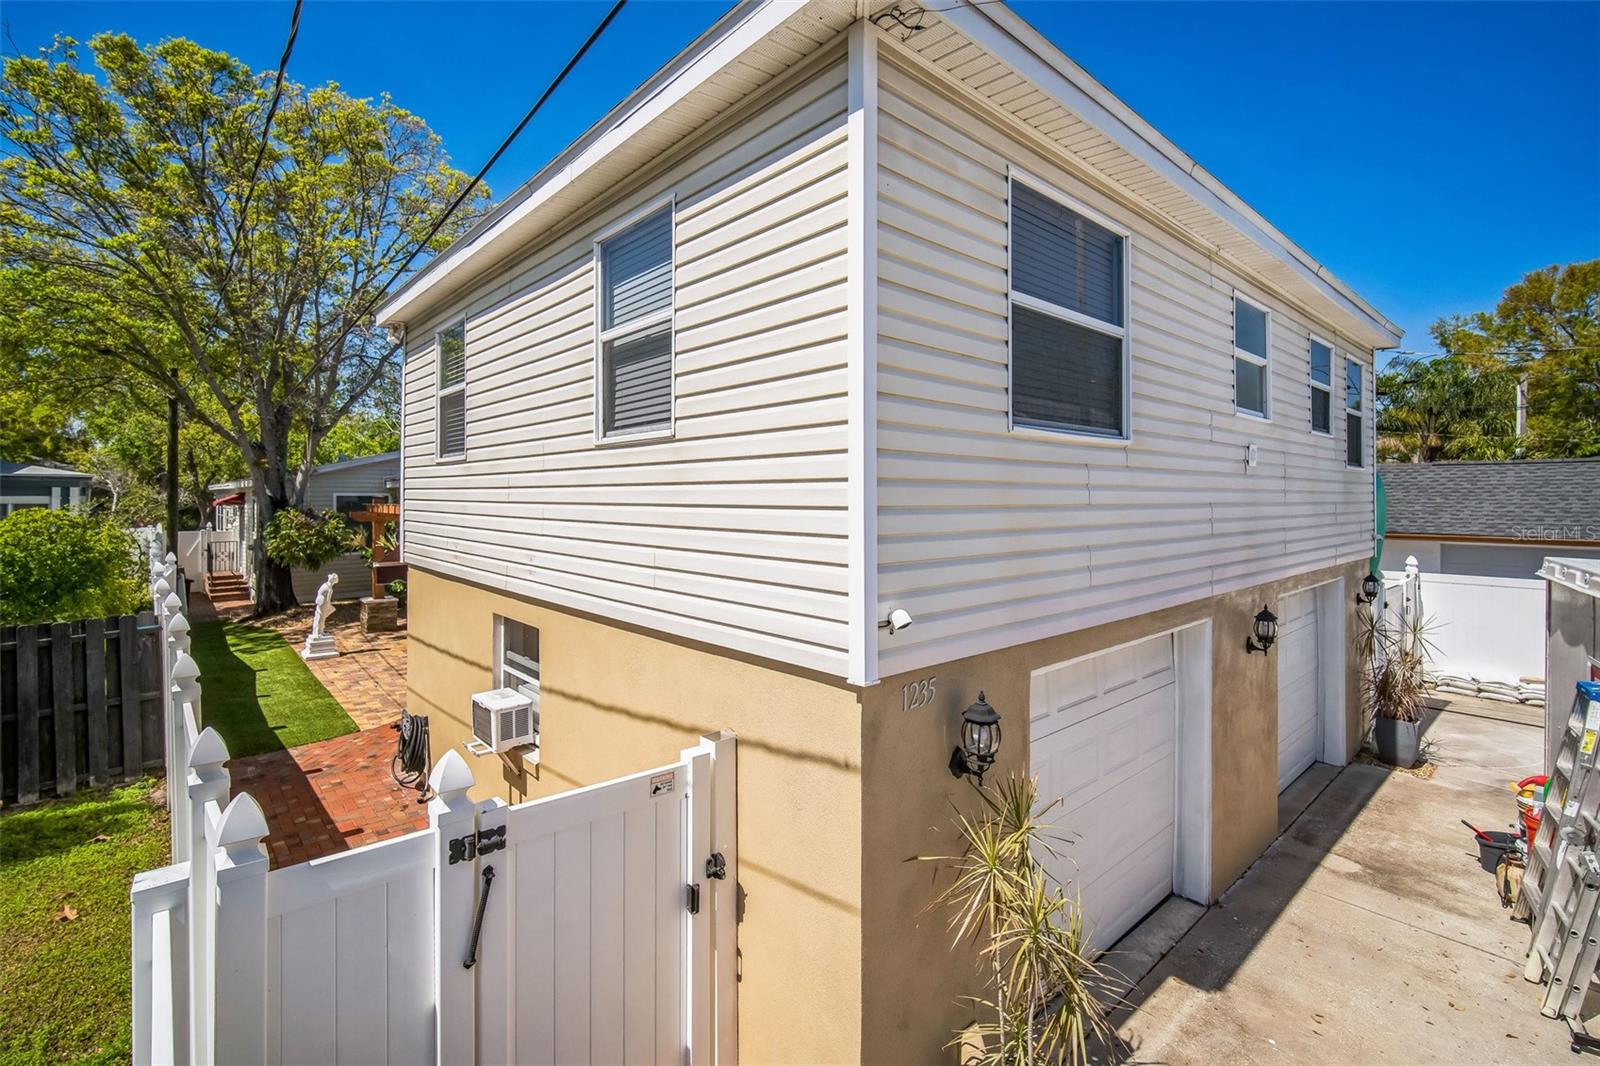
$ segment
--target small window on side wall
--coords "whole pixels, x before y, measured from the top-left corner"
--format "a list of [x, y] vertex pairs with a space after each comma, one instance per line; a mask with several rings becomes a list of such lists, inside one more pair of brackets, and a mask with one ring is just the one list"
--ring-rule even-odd
[[1363, 419], [1363, 384], [1361, 363], [1347, 359], [1345, 363], [1345, 401], [1347, 448], [1346, 462], [1348, 467], [1361, 468], [1365, 466], [1364, 428]]
[[1312, 337], [1309, 344], [1310, 373], [1311, 428], [1316, 433], [1331, 434], [1331, 379], [1332, 353], [1329, 346]]
[[1125, 306], [1126, 237], [1054, 198], [1013, 179], [1011, 186], [1011, 425], [1101, 437], [1124, 438], [1128, 435], [1128, 343]]
[[499, 687], [510, 688], [530, 698], [537, 710], [539, 700], [540, 676], [540, 650], [539, 629], [509, 618], [500, 618], [499, 676], [496, 681]]
[[1268, 312], [1236, 296], [1234, 300], [1234, 348], [1236, 411], [1264, 418], [1269, 417], [1270, 386], [1270, 328]]
[[466, 452], [466, 373], [465, 322], [461, 321], [441, 331], [437, 334], [438, 390], [436, 419], [437, 453], [440, 457], [460, 457]]
[[598, 363], [599, 437], [608, 438], [660, 435], [671, 430], [673, 410], [673, 216], [670, 204], [599, 242], [597, 252], [599, 270]]

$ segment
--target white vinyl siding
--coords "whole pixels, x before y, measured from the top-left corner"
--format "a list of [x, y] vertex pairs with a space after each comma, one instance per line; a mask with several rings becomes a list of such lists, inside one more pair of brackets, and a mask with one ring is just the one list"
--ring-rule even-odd
[[1346, 466], [1354, 468], [1364, 468], [1366, 455], [1363, 410], [1363, 396], [1364, 384], [1361, 364], [1353, 360], [1345, 360], [1345, 371]]
[[[880, 67], [877, 499], [878, 617], [899, 606], [917, 621], [892, 637], [880, 633], [880, 671], [883, 676], [1112, 621], [1371, 555], [1373, 520], [1371, 475], [1344, 469], [1341, 440], [1310, 432], [1308, 339], [1312, 330], [1352, 352], [1359, 346], [1268, 293], [1258, 297], [1271, 313], [1272, 423], [1235, 416], [1232, 358], [1234, 289], [1246, 283], [996, 127], [951, 102], [884, 54]], [[1113, 447], [1087, 436], [1019, 434], [1008, 430], [1008, 186], [1015, 169], [1063, 192], [1129, 231], [1127, 255], [1131, 441]], [[1248, 443], [1259, 446], [1258, 466], [1244, 466]]]
[[1333, 363], [1331, 347], [1313, 336], [1309, 341], [1311, 424], [1312, 431], [1323, 434], [1332, 434], [1331, 413], [1331, 371]]
[[597, 357], [600, 404], [599, 436], [603, 438], [633, 438], [670, 432], [672, 420], [673, 357], [673, 213], [670, 203], [597, 243], [596, 258], [601, 273]]
[[[573, 229], [531, 244], [526, 259], [469, 291], [467, 306], [439, 310], [441, 322], [468, 313], [471, 329], [469, 459], [441, 464], [433, 456], [434, 345], [422, 343], [406, 353], [406, 562], [422, 569], [665, 633], [831, 673], [844, 674], [847, 640], [846, 152], [844, 64], [827, 63], [765, 96], [753, 93], [743, 119], [676, 157], [667, 169], [618, 172], [617, 199]], [[672, 436], [621, 447], [596, 446], [597, 240], [670, 199], [674, 205], [674, 414]]]
[[1270, 417], [1271, 376], [1270, 371], [1271, 325], [1269, 312], [1235, 295], [1233, 303], [1233, 331], [1235, 394], [1235, 408], [1240, 412], [1265, 418]]
[[1125, 239], [1061, 199], [1013, 178], [1010, 188], [1010, 389], [1012, 425], [1121, 438], [1126, 435], [1127, 334], [1124, 327]]
[[455, 457], [464, 455], [466, 446], [466, 362], [465, 321], [456, 323], [438, 332], [436, 344], [438, 352], [437, 419], [437, 454], [441, 457]]

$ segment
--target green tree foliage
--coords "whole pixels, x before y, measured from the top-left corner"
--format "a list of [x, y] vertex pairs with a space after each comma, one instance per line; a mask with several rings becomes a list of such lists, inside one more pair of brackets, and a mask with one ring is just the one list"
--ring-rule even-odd
[[338, 512], [284, 509], [277, 512], [267, 526], [264, 535], [267, 557], [284, 567], [317, 570], [339, 555], [358, 550], [362, 545], [360, 534]]
[[[1430, 330], [1443, 355], [1429, 360], [1398, 361], [1379, 379], [1379, 445], [1384, 457], [1424, 462], [1439, 459], [1561, 458], [1600, 455], [1600, 263], [1600, 259], [1534, 270], [1507, 288], [1493, 310], [1439, 320]], [[1520, 438], [1515, 430], [1517, 380], [1525, 378], [1527, 385], [1527, 429]]]
[[[440, 211], [467, 183], [424, 122], [389, 101], [350, 98], [335, 83], [311, 89], [288, 82], [269, 132], [263, 129], [274, 88], [272, 75], [257, 74], [231, 57], [178, 38], [142, 48], [125, 35], [104, 34], [90, 41], [92, 66], [85, 66], [76, 42], [63, 37], [37, 57], [7, 56], [0, 85], [0, 134], [9, 143], [0, 163], [0, 317], [17, 360], [34, 381], [138, 382], [157, 397], [177, 397], [187, 423], [205, 427], [236, 451], [264, 523], [280, 510], [303, 507], [307, 473], [330, 434], [351, 414], [370, 410], [370, 396], [392, 394], [398, 348], [368, 313], [394, 273], [421, 244]], [[257, 541], [257, 609], [273, 611], [295, 602], [287, 569], [271, 561]], [[488, 194], [481, 189], [427, 247], [441, 249], [480, 212]]]
[[105, 519], [74, 511], [27, 507], [0, 520], [0, 625], [32, 624], [112, 616], [135, 612], [148, 603], [141, 571], [141, 555], [134, 537], [125, 529]]

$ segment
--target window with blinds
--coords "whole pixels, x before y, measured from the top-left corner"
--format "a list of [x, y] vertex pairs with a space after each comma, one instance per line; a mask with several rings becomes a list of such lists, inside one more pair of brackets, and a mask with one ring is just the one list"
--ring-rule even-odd
[[456, 457], [466, 454], [466, 375], [465, 322], [461, 321], [437, 333], [438, 382], [436, 420], [437, 454], [441, 457]]
[[600, 242], [598, 251], [599, 285], [600, 436], [607, 437], [650, 435], [669, 429], [672, 421], [673, 338], [672, 333], [673, 272], [672, 251], [672, 210], [669, 205]]
[[1234, 347], [1236, 410], [1264, 418], [1268, 417], [1270, 388], [1269, 359], [1269, 321], [1267, 312], [1235, 295], [1234, 304]]
[[1329, 346], [1313, 338], [1309, 342], [1310, 373], [1311, 427], [1315, 433], [1331, 434], [1331, 379], [1332, 353]]
[[1345, 360], [1345, 402], [1347, 449], [1346, 463], [1348, 467], [1361, 468], [1365, 466], [1364, 430], [1363, 423], [1363, 385], [1361, 364], [1353, 360]]
[[1126, 237], [1051, 196], [1013, 179], [1011, 186], [1011, 413], [1012, 425], [1108, 437], [1126, 437], [1129, 372], [1125, 310]]

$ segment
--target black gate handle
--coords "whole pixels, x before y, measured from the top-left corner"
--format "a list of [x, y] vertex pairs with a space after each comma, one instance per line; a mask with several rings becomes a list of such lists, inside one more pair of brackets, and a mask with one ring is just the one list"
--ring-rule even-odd
[[484, 881], [475, 916], [467, 955], [463, 963], [464, 968], [471, 969], [477, 960], [477, 951], [482, 929], [487, 901], [495, 872], [493, 866], [485, 866], [482, 872]]

